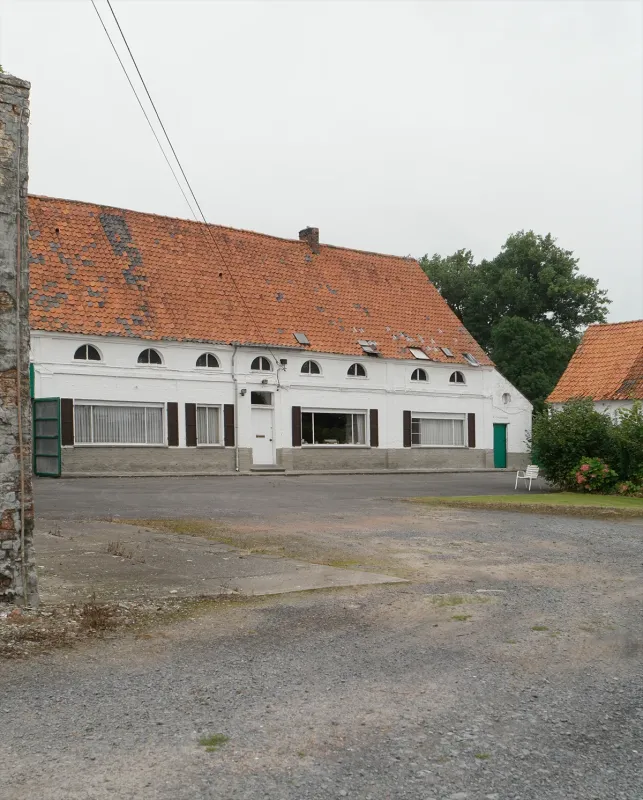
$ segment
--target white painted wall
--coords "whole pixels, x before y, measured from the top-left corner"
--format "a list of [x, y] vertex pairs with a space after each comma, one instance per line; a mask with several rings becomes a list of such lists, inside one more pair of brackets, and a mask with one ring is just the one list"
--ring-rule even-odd
[[[261, 389], [275, 391], [275, 445], [277, 449], [291, 446], [291, 407], [362, 410], [379, 409], [379, 447], [399, 448], [403, 446], [402, 414], [403, 410], [451, 414], [476, 413], [476, 448], [492, 450], [493, 446], [493, 422], [507, 423], [508, 427], [508, 452], [527, 452], [526, 437], [531, 428], [531, 404], [493, 368], [443, 364], [420, 360], [399, 360], [314, 353], [294, 349], [241, 347], [237, 349], [235, 368], [239, 390], [246, 388], [246, 395], [238, 397], [238, 446], [251, 448], [250, 391]], [[32, 359], [35, 369], [35, 395], [90, 400], [138, 402], [179, 402], [179, 446], [185, 446], [184, 403], [222, 404], [234, 402], [234, 386], [231, 376], [233, 350], [231, 346], [149, 341], [112, 337], [88, 337], [32, 331]], [[274, 358], [288, 360], [287, 366], [271, 373], [250, 372], [250, 364], [257, 355], [266, 355], [275, 366]], [[102, 355], [103, 361], [74, 361], [74, 354], [78, 345], [94, 344]], [[163, 358], [163, 366], [139, 365], [136, 357], [147, 347], [156, 348]], [[196, 359], [204, 352], [213, 352], [222, 364], [219, 370], [195, 368]], [[320, 364], [322, 375], [301, 375], [302, 363], [312, 358]], [[348, 367], [357, 360], [367, 369], [367, 378], [347, 377]], [[411, 373], [418, 367], [425, 369], [429, 377], [429, 382], [411, 382]], [[451, 384], [448, 379], [455, 368], [465, 375], [466, 385]], [[503, 394], [509, 394], [509, 402], [503, 402]]]
[[[628, 401], [624, 400], [614, 401], [604, 400], [606, 401], [595, 401], [593, 405], [595, 409], [601, 413], [605, 413], [614, 419], [616, 419], [618, 410], [623, 409], [631, 409], [634, 401]], [[561, 410], [564, 406], [564, 404], [552, 404], [552, 408], [555, 410]]]

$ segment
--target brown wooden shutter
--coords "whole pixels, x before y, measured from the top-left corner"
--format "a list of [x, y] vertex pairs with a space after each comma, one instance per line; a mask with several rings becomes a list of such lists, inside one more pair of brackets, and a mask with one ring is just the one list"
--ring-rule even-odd
[[233, 404], [224, 404], [224, 445], [230, 447], [235, 446], [235, 410]]
[[61, 417], [60, 421], [61, 431], [61, 442], [62, 446], [74, 446], [74, 408], [73, 399], [61, 398], [60, 403], [60, 407]]
[[302, 443], [302, 430], [301, 407], [297, 406], [292, 406], [292, 447], [300, 447]]
[[179, 443], [178, 416], [178, 402], [167, 402], [167, 424], [168, 446], [173, 447], [178, 447]]
[[475, 413], [470, 413], [467, 415], [468, 435], [468, 448], [476, 448], [476, 434], [475, 417]]
[[378, 447], [379, 445], [378, 415], [378, 409], [370, 409], [370, 447]]
[[411, 434], [412, 426], [412, 418], [411, 411], [406, 411], [406, 409], [403, 413], [403, 447], [411, 447], [412, 443], [412, 438]]
[[185, 403], [185, 410], [186, 440], [186, 446], [191, 447], [196, 447], [197, 445], [196, 408], [196, 404], [192, 403]]

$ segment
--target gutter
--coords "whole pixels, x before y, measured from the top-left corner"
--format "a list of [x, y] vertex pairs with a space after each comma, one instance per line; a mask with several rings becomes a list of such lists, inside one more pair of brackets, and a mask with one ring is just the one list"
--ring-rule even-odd
[[235, 359], [238, 345], [234, 343], [231, 364], [231, 374], [233, 383], [234, 397], [234, 422], [235, 472], [239, 474], [239, 463], [238, 426], [238, 386], [235, 368]]

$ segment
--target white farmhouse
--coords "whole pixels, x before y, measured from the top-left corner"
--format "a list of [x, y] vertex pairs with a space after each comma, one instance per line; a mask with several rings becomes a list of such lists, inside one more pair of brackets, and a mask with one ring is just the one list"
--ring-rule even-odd
[[36, 471], [40, 474], [199, 474], [259, 470], [306, 471], [516, 467], [525, 465], [531, 421], [531, 404], [501, 376], [412, 258], [401, 258], [320, 244], [318, 229], [306, 228], [293, 240], [92, 204], [41, 197], [30, 197], [30, 280]]
[[587, 329], [581, 342], [548, 400], [555, 410], [572, 399], [587, 398], [592, 399], [597, 410], [616, 418], [619, 409], [631, 408], [635, 400], [643, 400], [643, 320], [594, 325]]

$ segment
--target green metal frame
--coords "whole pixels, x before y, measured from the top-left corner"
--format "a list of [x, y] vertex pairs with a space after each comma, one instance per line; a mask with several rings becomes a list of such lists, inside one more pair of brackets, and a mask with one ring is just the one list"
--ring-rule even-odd
[[[50, 397], [46, 398], [34, 398], [32, 418], [33, 453], [32, 457], [34, 474], [38, 476], [53, 477], [60, 477], [61, 473], [62, 460], [61, 441], [61, 406], [59, 397]], [[57, 451], [58, 471], [54, 473], [52, 472], [41, 472], [36, 469], [37, 449], [36, 444], [38, 439], [57, 439]], [[55, 402], [57, 406], [57, 417], [36, 417], [36, 409], [38, 404], [43, 402]], [[41, 422], [43, 421], [53, 421], [57, 422], [57, 435], [36, 435], [36, 422]]]

